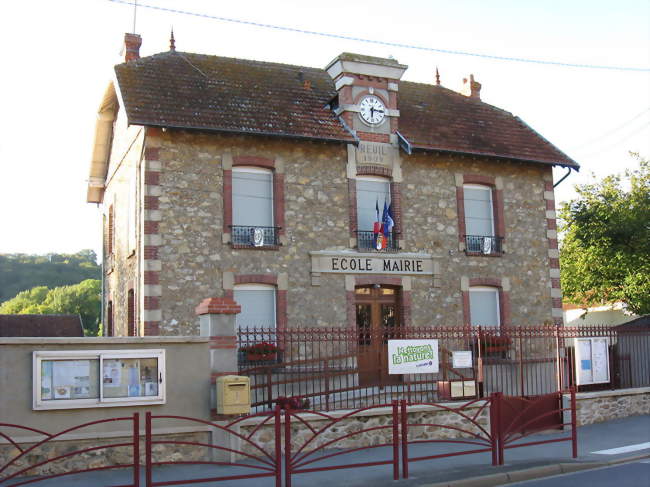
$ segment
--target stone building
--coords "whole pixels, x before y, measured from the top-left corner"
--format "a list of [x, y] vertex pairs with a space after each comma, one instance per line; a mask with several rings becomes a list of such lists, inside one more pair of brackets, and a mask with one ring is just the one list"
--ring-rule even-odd
[[[99, 109], [87, 200], [102, 205], [104, 218], [104, 322], [109, 335], [196, 335], [195, 307], [206, 297], [231, 297], [243, 307], [237, 324], [275, 327], [310, 326], [354, 327], [471, 325], [498, 326], [561, 323], [562, 314], [552, 166], [578, 169], [578, 165], [515, 115], [481, 101], [481, 85], [470, 76], [462, 94], [436, 84], [400, 81], [407, 67], [394, 60], [342, 53], [323, 69], [178, 52], [172, 43], [169, 51], [140, 59], [140, 35], [126, 34], [126, 62], [117, 66]], [[386, 234], [374, 230], [383, 222]]]

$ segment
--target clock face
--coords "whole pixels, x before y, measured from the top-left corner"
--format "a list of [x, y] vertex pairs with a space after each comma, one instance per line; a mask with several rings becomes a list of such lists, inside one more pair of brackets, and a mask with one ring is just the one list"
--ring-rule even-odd
[[373, 125], [381, 123], [384, 119], [386, 110], [384, 105], [380, 99], [374, 96], [366, 96], [361, 101], [359, 106], [361, 118], [366, 122]]

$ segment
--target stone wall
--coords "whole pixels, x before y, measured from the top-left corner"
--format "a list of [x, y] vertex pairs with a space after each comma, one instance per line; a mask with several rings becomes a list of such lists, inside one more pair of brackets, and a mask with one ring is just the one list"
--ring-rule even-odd
[[[348, 157], [345, 145], [258, 137], [190, 133], [170, 130], [160, 134], [160, 237], [161, 335], [198, 334], [197, 321], [192, 310], [205, 297], [226, 295], [223, 276], [249, 274], [288, 277], [287, 312], [289, 326], [343, 326], [347, 323], [345, 278], [339, 274], [322, 274], [319, 286], [311, 286], [309, 251], [349, 249], [349, 210], [346, 166]], [[551, 282], [549, 271], [544, 190], [551, 168], [539, 165], [418, 153], [411, 156], [401, 155], [404, 252], [425, 252], [433, 255], [441, 269], [441, 287], [434, 287], [431, 276], [412, 276], [412, 325], [457, 325], [463, 322], [461, 279], [492, 279], [508, 283], [510, 324], [533, 325], [551, 321]], [[284, 172], [286, 241], [278, 250], [234, 249], [223, 241], [223, 161], [226, 154], [230, 157], [255, 156], [276, 160]], [[455, 177], [456, 173], [472, 173], [499, 177], [503, 183], [506, 253], [499, 257], [467, 256], [459, 248]]]
[[[109, 446], [132, 442], [132, 437], [117, 437], [108, 439], [96, 439], [65, 441], [51, 441], [38, 446], [14, 462], [3, 473], [0, 479], [23, 469], [60, 456], [69, 455], [64, 458], [50, 462], [22, 473], [18, 476], [46, 475], [112, 466], [127, 465], [133, 462], [133, 446]], [[153, 448], [153, 462], [178, 461], [210, 461], [212, 454], [209, 448], [190, 445], [156, 444]], [[210, 432], [195, 432], [195, 433], [155, 435], [152, 441], [170, 441], [210, 443]], [[20, 454], [20, 450], [14, 446], [0, 444], [0, 469]], [[140, 438], [140, 465], [145, 465], [145, 448], [144, 437]], [[31, 448], [35, 443], [19, 443], [19, 447], [24, 450]], [[104, 448], [78, 454], [72, 452], [104, 446]]]
[[621, 390], [581, 393], [577, 394], [577, 421], [579, 425], [585, 425], [618, 419], [630, 416], [650, 414], [650, 388], [625, 389]]
[[[300, 413], [300, 420], [292, 417], [292, 451], [295, 452], [306, 444], [304, 451], [312, 451], [327, 444], [326, 449], [340, 449], [355, 448], [388, 443], [392, 442], [392, 409], [388, 407], [370, 409], [345, 417], [350, 411], [342, 411], [329, 413], [331, 419], [326, 419], [322, 416], [311, 413]], [[409, 440], [470, 438], [474, 434], [482, 435], [477, 425], [471, 424], [457, 412], [448, 411], [432, 406], [414, 406], [408, 408]], [[268, 451], [273, 451], [275, 438], [273, 425], [258, 428], [250, 439]], [[475, 421], [489, 433], [489, 407], [479, 410], [484, 404], [482, 400], [460, 411], [467, 416], [472, 417], [478, 413]], [[241, 423], [241, 434], [245, 437], [258, 427], [259, 420], [251, 419]], [[254, 449], [244, 442], [239, 442], [233, 437], [232, 449], [254, 454]], [[306, 423], [315, 430], [323, 432], [315, 437], [313, 431], [302, 422]], [[364, 433], [360, 431], [379, 427], [383, 428]], [[459, 403], [449, 403], [449, 407], [459, 407]], [[282, 450], [286, 451], [283, 436]], [[445, 428], [445, 426], [459, 428], [455, 429]], [[434, 424], [441, 426], [428, 426]], [[468, 433], [459, 430], [466, 430]]]

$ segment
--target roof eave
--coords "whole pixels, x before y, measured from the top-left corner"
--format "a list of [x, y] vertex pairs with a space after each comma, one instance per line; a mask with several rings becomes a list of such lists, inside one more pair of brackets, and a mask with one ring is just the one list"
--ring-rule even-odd
[[140, 125], [148, 127], [152, 127], [182, 130], [188, 130], [215, 133], [222, 133], [242, 135], [249, 135], [273, 137], [325, 142], [346, 143], [356, 143], [355, 139], [351, 136], [347, 138], [323, 137], [274, 132], [258, 131], [249, 131], [219, 127], [206, 127], [176, 124], [153, 123], [139, 120], [128, 119], [129, 125]]
[[487, 157], [504, 160], [542, 164], [556, 166], [567, 167], [579, 171], [580, 166], [576, 162], [571, 160], [565, 161], [536, 159], [521, 157], [510, 156], [506, 155], [487, 152], [475, 151], [457, 150], [432, 146], [416, 144], [411, 145], [412, 150], [416, 151], [437, 152], [461, 155]]

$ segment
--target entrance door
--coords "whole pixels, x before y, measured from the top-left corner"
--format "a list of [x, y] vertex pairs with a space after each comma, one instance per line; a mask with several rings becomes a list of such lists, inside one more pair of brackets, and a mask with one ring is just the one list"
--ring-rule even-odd
[[401, 382], [401, 375], [388, 376], [387, 351], [387, 341], [398, 336], [399, 328], [401, 324], [399, 309], [399, 289], [395, 287], [369, 286], [355, 288], [356, 321], [358, 336], [358, 353], [359, 385], [364, 386], [376, 385], [380, 386], [394, 384]]

